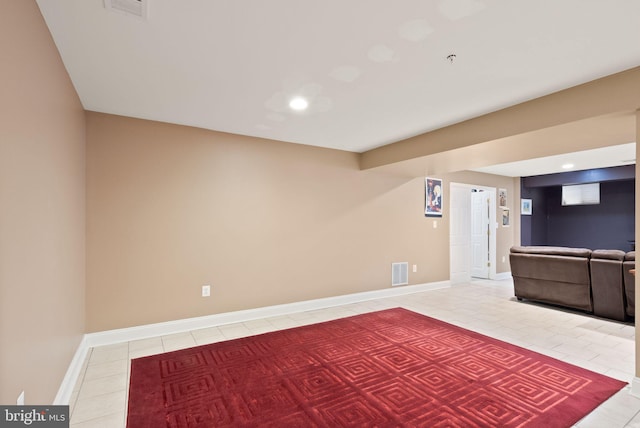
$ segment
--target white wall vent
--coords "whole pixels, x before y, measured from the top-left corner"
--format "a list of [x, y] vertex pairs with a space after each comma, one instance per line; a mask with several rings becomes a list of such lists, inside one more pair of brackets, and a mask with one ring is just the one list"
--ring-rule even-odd
[[408, 283], [408, 262], [402, 262], [398, 263], [392, 263], [392, 286], [407, 285]]
[[148, 16], [148, 0], [104, 0], [105, 9], [134, 16], [146, 20]]

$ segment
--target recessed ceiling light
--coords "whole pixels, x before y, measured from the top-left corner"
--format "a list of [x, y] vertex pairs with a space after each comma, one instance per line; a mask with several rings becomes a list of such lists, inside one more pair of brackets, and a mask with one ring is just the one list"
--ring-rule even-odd
[[563, 164], [562, 167], [564, 169], [572, 169], [574, 166], [574, 164], [570, 163], [565, 163], [567, 164]]
[[306, 110], [308, 106], [308, 101], [304, 98], [300, 97], [296, 97], [292, 99], [291, 99], [289, 103], [289, 107], [293, 110], [298, 111], [302, 111]]

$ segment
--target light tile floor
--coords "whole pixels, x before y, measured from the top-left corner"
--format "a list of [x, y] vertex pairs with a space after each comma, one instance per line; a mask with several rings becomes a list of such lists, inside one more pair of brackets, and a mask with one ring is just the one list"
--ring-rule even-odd
[[[443, 289], [377, 300], [214, 327], [165, 336], [94, 348], [90, 350], [71, 399], [71, 428], [100, 427], [121, 428], [125, 426], [130, 363], [133, 358], [319, 322], [394, 307], [403, 307], [561, 360], [628, 382], [634, 378], [635, 360], [635, 326], [514, 300], [512, 280], [498, 281], [475, 280], [469, 283]], [[631, 427], [640, 428], [640, 399], [631, 396], [627, 386], [575, 425], [581, 428], [598, 427]]]

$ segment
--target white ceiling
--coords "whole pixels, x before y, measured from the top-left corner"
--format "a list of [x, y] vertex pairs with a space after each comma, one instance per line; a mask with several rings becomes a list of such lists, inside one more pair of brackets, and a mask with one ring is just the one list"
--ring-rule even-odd
[[[475, 171], [513, 177], [523, 177], [541, 175], [562, 172], [586, 170], [590, 169], [612, 167], [636, 164], [636, 142], [619, 145], [552, 156], [507, 163], [472, 169]], [[570, 167], [564, 166], [573, 165]]]
[[[640, 0], [399, 0], [329, 0], [310, 2], [295, 0], [246, 1], [200, 0], [148, 0], [148, 19], [143, 20], [104, 9], [103, 0], [37, 0], [40, 8], [85, 109], [298, 143], [360, 152], [640, 65]], [[301, 94], [311, 103], [306, 113], [296, 113], [287, 108], [288, 99]], [[445, 58], [451, 53], [457, 55], [453, 64]]]

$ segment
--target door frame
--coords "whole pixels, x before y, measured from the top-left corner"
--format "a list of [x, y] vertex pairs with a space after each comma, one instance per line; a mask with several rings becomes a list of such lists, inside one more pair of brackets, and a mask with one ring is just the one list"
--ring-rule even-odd
[[[489, 220], [489, 225], [491, 233], [489, 239], [489, 260], [490, 264], [489, 275], [489, 279], [496, 279], [496, 250], [498, 224], [496, 218], [496, 211], [497, 189], [494, 187], [462, 183], [451, 182], [449, 191], [450, 199], [450, 205], [453, 204], [452, 199], [456, 197], [457, 192], [451, 191], [452, 187], [468, 189], [469, 195], [474, 188], [488, 193], [490, 201]], [[456, 221], [460, 221], [454, 213], [450, 206], [449, 212], [451, 213], [450, 222], [450, 236], [452, 231], [456, 226]], [[471, 260], [469, 260], [469, 274], [468, 281], [471, 281]], [[454, 250], [450, 244], [450, 254]], [[450, 263], [450, 277], [451, 279], [451, 261]], [[469, 236], [469, 247], [471, 240], [471, 236]], [[468, 248], [469, 253], [470, 255], [470, 248]]]

